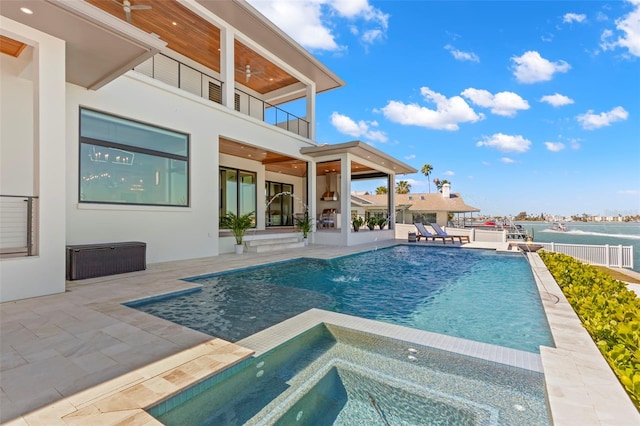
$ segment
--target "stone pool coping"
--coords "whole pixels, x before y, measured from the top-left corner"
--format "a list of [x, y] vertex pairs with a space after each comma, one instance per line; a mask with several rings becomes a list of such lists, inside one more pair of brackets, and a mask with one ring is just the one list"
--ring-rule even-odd
[[[296, 251], [295, 255], [285, 252], [256, 255], [223, 255], [219, 257], [153, 265], [146, 271], [70, 284], [70, 293], [1, 304], [3, 339], [2, 398], [3, 411], [14, 395], [36, 394], [37, 383], [46, 384], [42, 377], [30, 378], [36, 382], [20, 383], [35, 366], [45, 369], [55, 369], [60, 357], [71, 360], [89, 370], [89, 354], [75, 349], [68, 353], [59, 347], [66, 344], [59, 337], [61, 331], [74, 334], [73, 339], [90, 339], [96, 337], [75, 331], [58, 317], [61, 309], [74, 309], [74, 320], [101, 327], [93, 314], [99, 313], [109, 325], [103, 330], [120, 339], [115, 345], [146, 343], [129, 341], [119, 334], [125, 326], [144, 331], [143, 338], [160, 337], [175, 344], [162, 351], [145, 355], [137, 368], [126, 368], [124, 374], [106, 371], [101, 380], [87, 380], [70, 387], [73, 391], [60, 390], [37, 408], [28, 408], [7, 419], [9, 424], [93, 424], [97, 425], [132, 424], [161, 424], [144, 410], [195, 383], [266, 348], [258, 344], [256, 335], [234, 344], [189, 330], [122, 306], [122, 302], [194, 287], [178, 278], [226, 270], [303, 256], [325, 258], [371, 250], [371, 245], [344, 248], [313, 246]], [[499, 362], [512, 362], [514, 366], [535, 369], [537, 356], [544, 372], [552, 420], [559, 425], [640, 424], [639, 414], [537, 254], [528, 254], [557, 348], [541, 347], [541, 355], [532, 354], [534, 361], [513, 360], [488, 350], [461, 346], [457, 350]], [[398, 336], [398, 329], [391, 327], [391, 337], [400, 340], [415, 339], [416, 335]], [[436, 335], [430, 342], [446, 346], [455, 338], [447, 337], [439, 343]], [[324, 317], [327, 311], [313, 310], [301, 315]], [[374, 322], [377, 334], [384, 333], [381, 323]], [[27, 351], [26, 346], [38, 351], [40, 359]], [[328, 312], [333, 322], [341, 315]], [[60, 346], [47, 349], [47, 344], [57, 342]], [[101, 353], [116, 353], [113, 346]], [[75, 380], [64, 375], [58, 381]], [[379, 244], [379, 248], [399, 243]], [[88, 347], [85, 342], [78, 347], [83, 350]], [[4, 357], [7, 342], [11, 348]], [[29, 315], [39, 316], [35, 322]]]

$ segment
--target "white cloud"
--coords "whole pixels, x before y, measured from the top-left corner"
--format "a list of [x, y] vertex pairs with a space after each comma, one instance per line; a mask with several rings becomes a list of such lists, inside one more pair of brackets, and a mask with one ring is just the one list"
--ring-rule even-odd
[[476, 146], [480, 147], [484, 146], [497, 149], [497, 150], [505, 152], [518, 152], [520, 153], [525, 152], [530, 149], [531, 142], [520, 135], [506, 135], [502, 133], [497, 133], [491, 136], [485, 136], [482, 141], [477, 141]]
[[515, 93], [511, 92], [500, 92], [494, 95], [487, 90], [468, 88], [461, 93], [461, 95], [471, 100], [474, 104], [482, 107], [491, 108], [491, 112], [498, 115], [512, 117], [516, 115], [519, 110], [526, 110], [530, 108], [528, 102]]
[[484, 118], [484, 114], [476, 114], [461, 96], [454, 96], [450, 98], [433, 91], [427, 87], [421, 87], [421, 93], [426, 101], [436, 105], [436, 109], [430, 109], [416, 103], [408, 104], [398, 101], [389, 101], [387, 105], [381, 109], [385, 117], [391, 121], [405, 125], [414, 125], [433, 129], [450, 130], [459, 130], [459, 123], [470, 122], [475, 122]]
[[454, 176], [455, 174], [456, 173], [450, 170], [447, 171], [446, 170], [443, 174], [447, 176]]
[[532, 83], [551, 80], [554, 74], [560, 72], [566, 72], [571, 68], [569, 64], [562, 60], [556, 62], [552, 62], [544, 58], [536, 51], [528, 51], [519, 57], [512, 57], [511, 59], [515, 64], [513, 67], [514, 75], [519, 82], [524, 83]]
[[364, 43], [371, 44], [375, 42], [377, 40], [384, 38], [385, 33], [382, 30], [378, 29], [374, 29], [372, 30], [368, 30], [364, 32], [361, 38], [361, 39]]
[[618, 47], [623, 48], [627, 48], [630, 54], [634, 56], [640, 57], [640, 0], [626, 0], [635, 7], [629, 14], [615, 20], [616, 28], [620, 34], [616, 40], [610, 40], [614, 35], [613, 31], [609, 30], [605, 30], [601, 37], [601, 46], [603, 50], [612, 50]]
[[461, 51], [457, 49], [450, 45], [446, 45], [444, 48], [450, 51], [452, 55], [456, 60], [463, 61], [480, 62], [479, 57], [475, 53], [471, 52], [467, 52]]
[[361, 120], [357, 122], [347, 116], [334, 112], [331, 114], [331, 124], [341, 133], [358, 138], [364, 138], [371, 141], [383, 142], [387, 142], [388, 138], [384, 132], [377, 130], [373, 130], [372, 127], [377, 127], [378, 123], [374, 121], [368, 122]]
[[627, 189], [625, 190], [618, 190], [617, 193], [623, 195], [631, 195], [633, 196], [640, 195], [640, 190]]
[[585, 19], [587, 18], [585, 14], [567, 13], [563, 16], [563, 23], [569, 23], [576, 22], [581, 23], [587, 20]]
[[545, 102], [555, 107], [567, 105], [575, 103], [570, 97], [556, 93], [553, 95], [546, 95], [541, 98], [539, 102]]
[[515, 163], [515, 160], [512, 159], [507, 157], [503, 157], [499, 160], [502, 162], [508, 164]]
[[384, 37], [388, 28], [389, 15], [370, 5], [367, 0], [248, 0], [251, 4], [286, 33], [303, 46], [310, 49], [334, 51], [346, 50], [346, 46], [337, 44], [335, 30], [339, 26], [335, 25], [337, 19], [346, 19], [350, 21], [355, 21], [364, 28], [371, 27], [360, 31], [354, 22], [347, 28], [356, 36], [360, 35], [360, 40], [366, 44], [370, 44]]
[[407, 160], [412, 160], [416, 158], [416, 155], [414, 154], [410, 154], [412, 155], [405, 156], [404, 159]]
[[566, 146], [562, 143], [556, 142], [545, 142], [545, 145], [549, 151], [556, 152], [558, 152], [564, 149], [565, 147]]
[[623, 107], [619, 106], [608, 112], [603, 112], [599, 114], [595, 114], [592, 109], [583, 114], [577, 116], [577, 120], [586, 131], [608, 126], [615, 122], [627, 120], [628, 116], [628, 112]]

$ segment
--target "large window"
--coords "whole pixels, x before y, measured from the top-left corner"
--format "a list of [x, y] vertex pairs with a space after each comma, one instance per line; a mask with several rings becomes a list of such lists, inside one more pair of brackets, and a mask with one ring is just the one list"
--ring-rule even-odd
[[189, 162], [189, 135], [86, 109], [80, 109], [80, 169], [79, 202], [142, 205], [175, 206], [185, 207], [189, 205]]
[[257, 195], [256, 182], [256, 173], [252, 172], [222, 167], [220, 167], [220, 218], [230, 212], [240, 216], [249, 213], [256, 213], [256, 199]]

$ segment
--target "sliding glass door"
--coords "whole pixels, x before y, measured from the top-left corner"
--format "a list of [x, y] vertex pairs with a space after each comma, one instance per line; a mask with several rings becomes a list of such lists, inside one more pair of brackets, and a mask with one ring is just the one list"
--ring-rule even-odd
[[266, 197], [266, 203], [268, 206], [266, 214], [267, 226], [293, 226], [293, 186], [294, 185], [267, 181], [265, 189]]

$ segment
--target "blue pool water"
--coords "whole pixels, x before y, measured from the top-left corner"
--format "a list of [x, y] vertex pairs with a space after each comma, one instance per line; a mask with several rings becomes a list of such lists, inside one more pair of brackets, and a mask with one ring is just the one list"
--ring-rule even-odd
[[537, 353], [540, 345], [554, 346], [529, 263], [524, 256], [515, 254], [499, 254], [492, 251], [400, 245], [388, 248], [330, 260], [303, 259], [190, 279], [203, 285], [201, 291], [162, 300], [129, 305], [146, 312], [223, 339], [237, 341], [311, 308], [318, 308], [507, 347]]
[[320, 325], [256, 358], [251, 358], [200, 383], [149, 409], [150, 413], [165, 425], [417, 425], [537, 425], [550, 425], [542, 374], [466, 357], [334, 326]]

